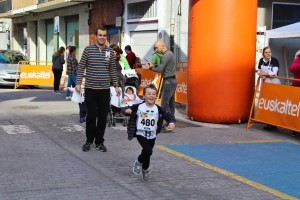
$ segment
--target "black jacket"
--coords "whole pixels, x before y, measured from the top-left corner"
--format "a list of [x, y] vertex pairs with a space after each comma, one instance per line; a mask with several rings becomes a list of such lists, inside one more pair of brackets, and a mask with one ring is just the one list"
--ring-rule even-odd
[[[142, 103], [138, 104], [135, 104], [131, 107], [132, 113], [131, 113], [127, 128], [128, 140], [130, 140], [134, 137], [136, 137], [137, 127], [136, 120], [137, 122], [137, 110], [139, 105], [142, 104]], [[169, 123], [175, 123], [176, 121], [175, 117], [169, 112], [165, 112], [167, 111], [163, 108], [157, 105], [156, 105], [158, 108], [159, 116], [157, 124], [157, 128], [156, 132], [157, 134], [161, 132], [162, 124], [163, 124], [163, 120], [165, 120]]]
[[52, 56], [52, 61], [53, 65], [52, 66], [52, 70], [61, 70], [62, 72], [63, 68], [63, 64], [65, 63], [64, 57], [64, 54], [59, 55], [61, 56]]

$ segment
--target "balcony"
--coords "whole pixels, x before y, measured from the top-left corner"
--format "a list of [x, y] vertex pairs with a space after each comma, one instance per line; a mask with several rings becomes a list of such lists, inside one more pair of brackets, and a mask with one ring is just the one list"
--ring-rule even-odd
[[24, 9], [28, 7], [36, 6], [36, 2], [38, 1], [35, 0], [12, 0], [12, 10], [15, 10]]
[[7, 12], [12, 10], [12, 4], [11, 0], [7, 0], [5, 1], [1, 1], [0, 4], [0, 14], [3, 13]]
[[[9, 2], [12, 9], [10, 8], [7, 12], [2, 14], [0, 11], [0, 18], [11, 18], [18, 17], [31, 13], [37, 13], [44, 12], [52, 10], [79, 4], [91, 2], [96, 0], [8, 0], [3, 2], [4, 3]], [[2, 6], [0, 3], [0, 8], [2, 8]]]

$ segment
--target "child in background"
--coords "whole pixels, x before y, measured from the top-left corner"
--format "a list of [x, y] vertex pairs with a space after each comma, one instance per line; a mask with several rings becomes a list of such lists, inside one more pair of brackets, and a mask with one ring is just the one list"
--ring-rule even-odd
[[86, 121], [86, 105], [84, 101], [85, 101], [85, 78], [82, 79], [82, 83], [81, 88], [82, 86], [81, 95], [82, 103], [78, 103], [79, 107], [79, 114], [80, 118], [79, 122], [82, 123]]
[[136, 94], [135, 96], [134, 91], [132, 87], [127, 87], [127, 88], [124, 95], [124, 104], [126, 104], [129, 102], [127, 101], [132, 101], [136, 99]]
[[156, 67], [161, 64], [161, 59], [162, 61], [163, 54], [157, 52], [155, 47], [154, 49], [154, 54], [152, 56], [151, 63]]
[[149, 178], [149, 171], [150, 159], [154, 146], [157, 134], [161, 131], [163, 120], [165, 120], [169, 123], [168, 128], [173, 129], [175, 128], [175, 117], [170, 112], [166, 112], [163, 108], [155, 104], [157, 96], [157, 90], [154, 84], [150, 84], [145, 87], [143, 91], [144, 102], [139, 104], [134, 104], [131, 108], [127, 108], [124, 112], [128, 115], [130, 114], [127, 131], [128, 135], [128, 140], [132, 140], [135, 136], [142, 147], [141, 155], [140, 153], [137, 160], [134, 162], [133, 173], [137, 175], [142, 174], [142, 180], [146, 182]]

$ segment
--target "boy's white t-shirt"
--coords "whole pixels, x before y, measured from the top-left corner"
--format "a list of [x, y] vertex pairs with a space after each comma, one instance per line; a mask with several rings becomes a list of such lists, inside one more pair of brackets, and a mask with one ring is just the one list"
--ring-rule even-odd
[[159, 114], [158, 107], [155, 105], [151, 106], [153, 107], [149, 107], [145, 104], [147, 103], [143, 103], [139, 105], [137, 111], [137, 123], [136, 121], [137, 126], [137, 130], [136, 134], [139, 135], [140, 135], [148, 139], [152, 139], [156, 138], [157, 132], [156, 134], [157, 127], [157, 123], [159, 118]]

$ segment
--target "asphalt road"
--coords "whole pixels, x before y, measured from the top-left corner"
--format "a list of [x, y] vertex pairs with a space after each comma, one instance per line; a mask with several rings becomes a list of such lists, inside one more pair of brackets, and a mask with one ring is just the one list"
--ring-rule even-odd
[[[198, 123], [189, 121], [186, 117], [184, 107], [177, 106], [178, 127], [173, 132], [159, 134], [150, 164], [150, 181], [142, 182], [141, 177], [132, 174], [132, 164], [142, 149], [136, 140], [127, 141], [126, 128], [121, 124], [106, 129], [105, 144], [109, 151], [105, 153], [97, 151], [93, 145], [89, 152], [84, 152], [80, 149], [85, 141], [85, 124], [79, 124], [78, 104], [65, 100], [65, 95], [53, 94], [51, 89], [39, 88], [29, 90], [4, 88], [0, 88], [0, 200], [26, 199], [35, 200], [50, 200], [57, 199], [61, 200], [114, 199], [131, 200], [138, 199], [155, 200], [172, 199], [219, 200], [223, 199], [234, 200], [252, 200], [297, 199], [286, 193], [257, 185], [252, 185], [245, 179], [238, 180], [233, 176], [214, 169], [214, 165], [206, 165], [201, 158], [193, 158], [184, 151], [170, 151], [173, 145], [204, 145], [254, 143], [264, 142], [281, 141], [299, 145], [299, 140], [289, 136], [289, 131], [280, 129], [273, 133], [262, 131], [262, 125], [256, 124], [249, 130], [245, 130], [246, 124], [226, 125]], [[233, 162], [235, 157], [225, 154], [228, 158], [226, 162]], [[209, 157], [215, 156], [208, 151], [204, 153]], [[263, 170], [258, 167], [256, 171]]]

